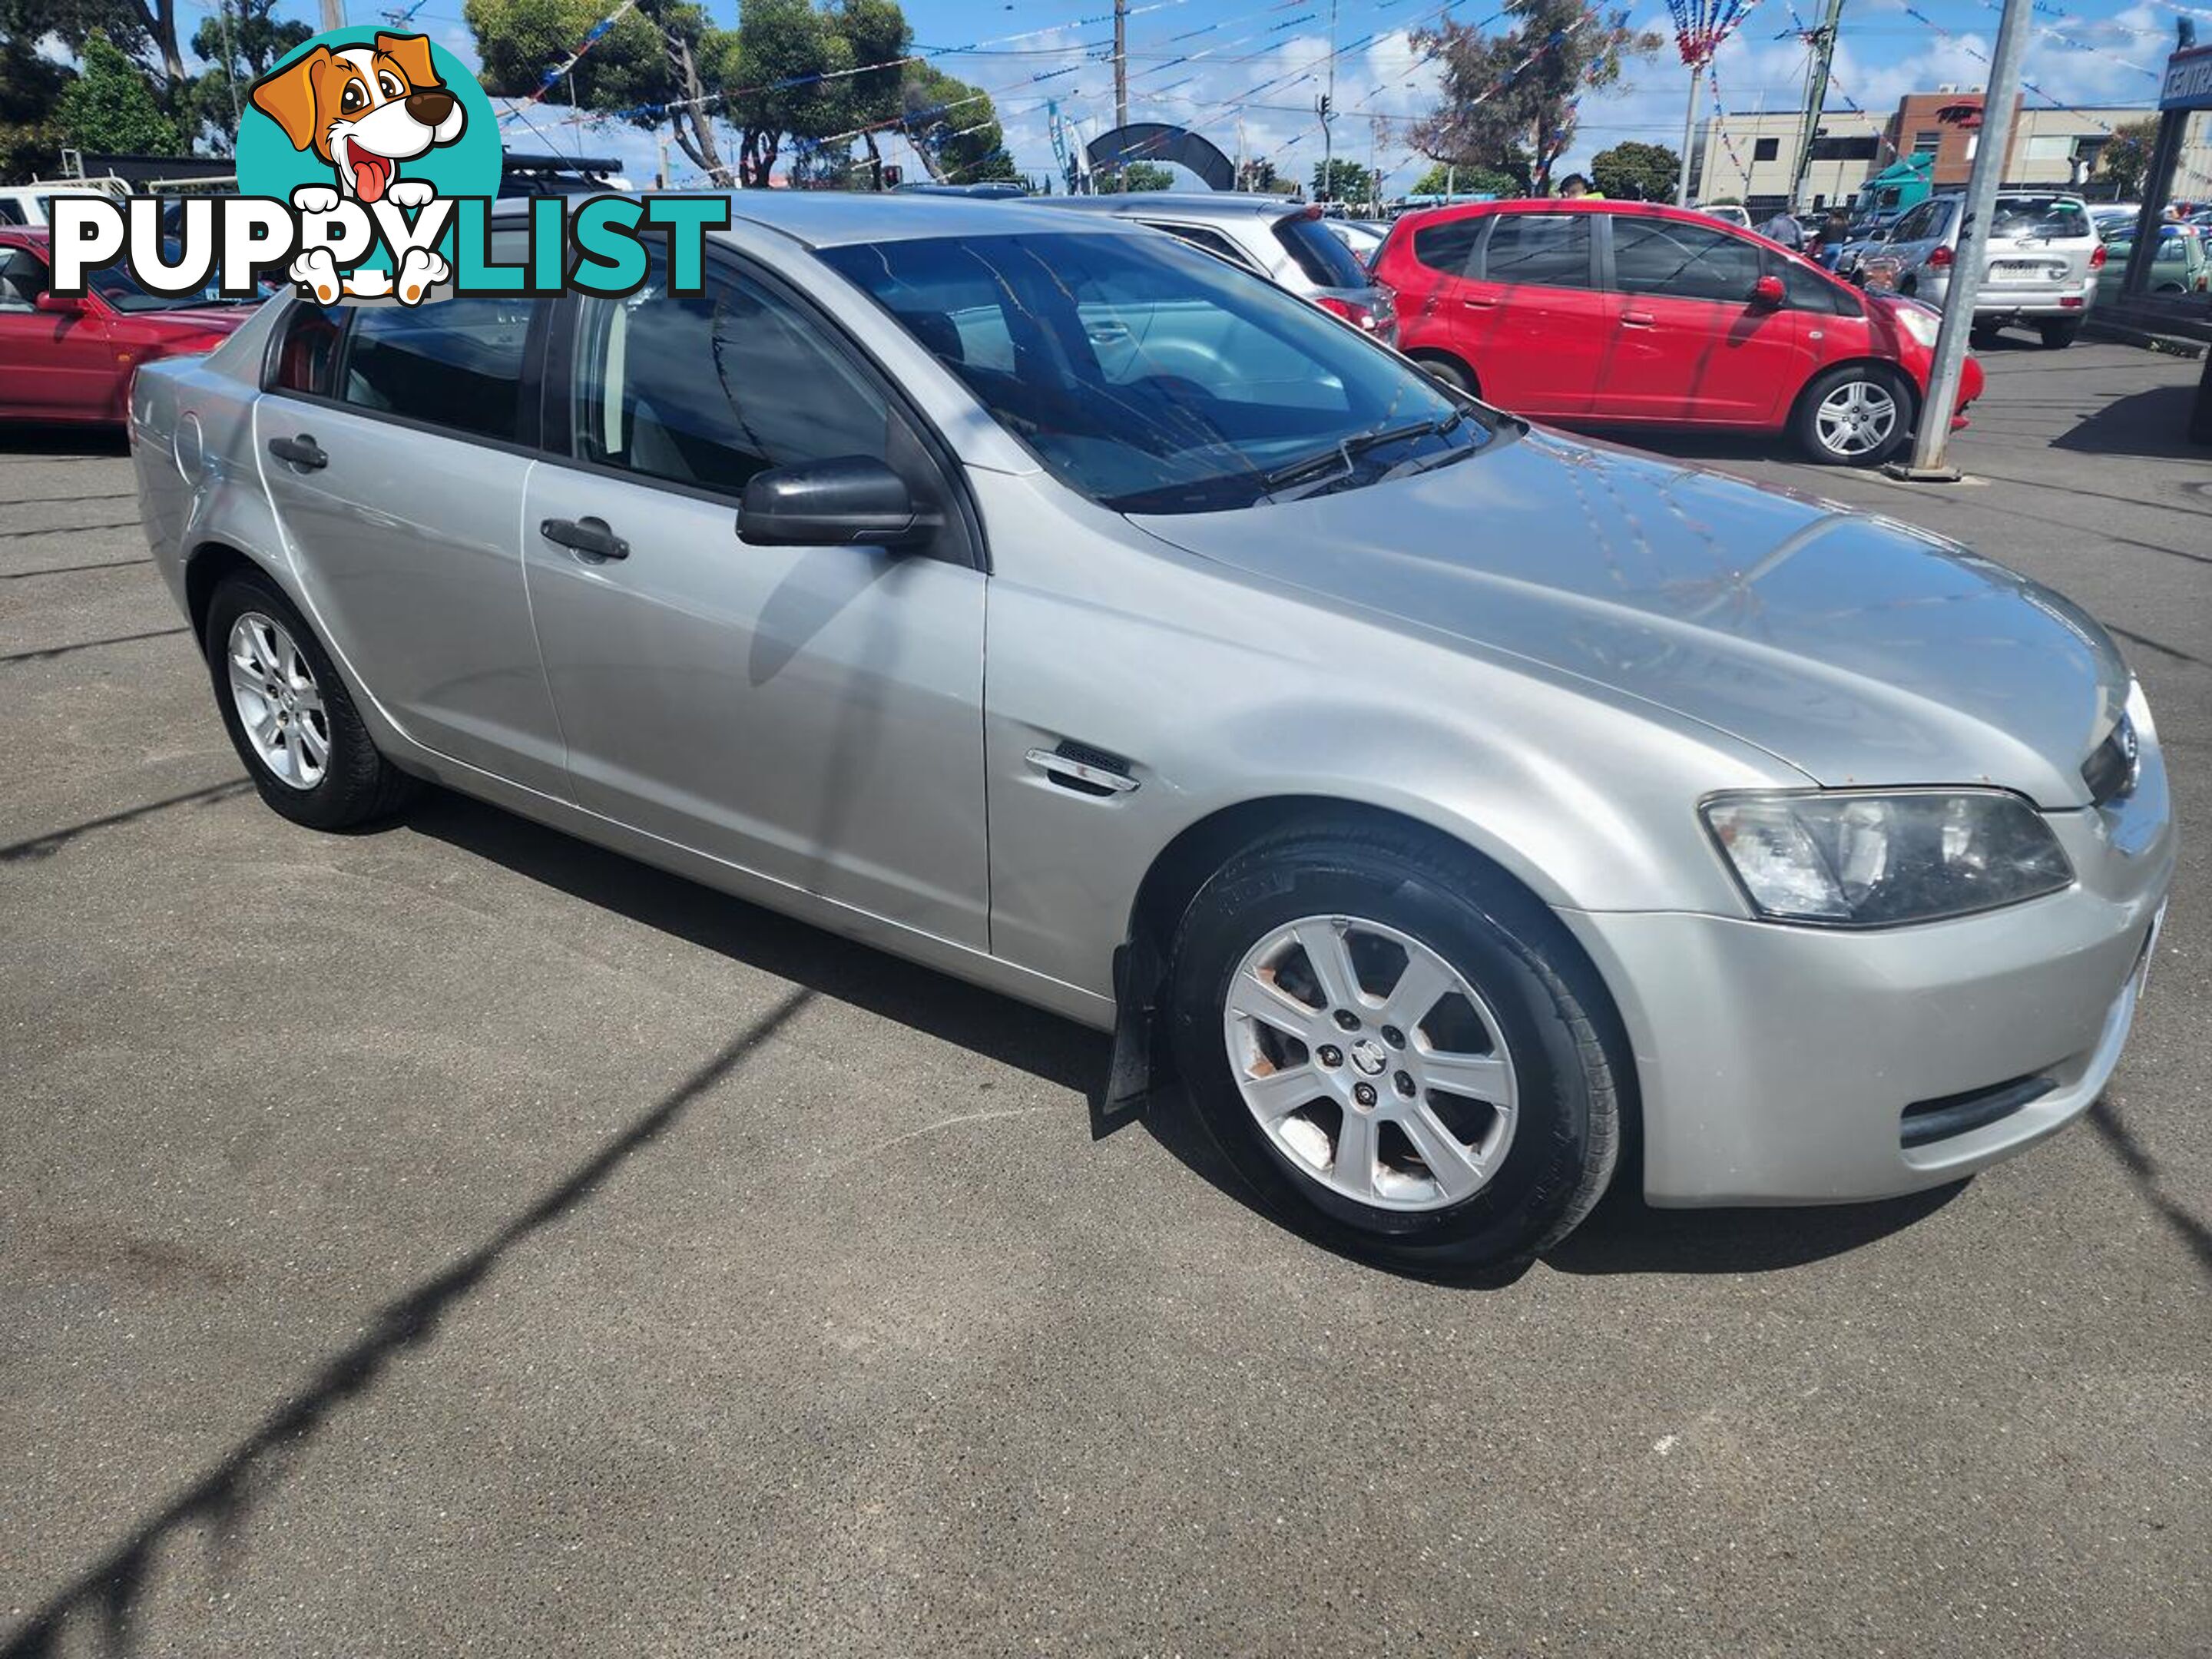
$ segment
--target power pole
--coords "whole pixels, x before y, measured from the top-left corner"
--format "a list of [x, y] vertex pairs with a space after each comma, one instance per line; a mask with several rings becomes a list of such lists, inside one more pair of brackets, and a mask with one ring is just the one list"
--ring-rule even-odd
[[322, 32], [325, 33], [343, 28], [346, 25], [343, 0], [321, 0]]
[[2033, 0], [2004, 0], [1984, 103], [1982, 128], [1963, 207], [1963, 217], [1936, 346], [1926, 404], [1919, 417], [1911, 461], [1884, 468], [1893, 477], [1917, 481], [1955, 481], [1960, 474], [1944, 459], [1973, 319], [1973, 310], [1986, 267], [1987, 228], [2006, 167], [2025, 51], [2029, 35]]
[[1335, 77], [1338, 0], [1331, 0], [1329, 17], [1328, 70], [1326, 86], [1317, 105], [1324, 137], [1324, 162], [1321, 186], [1316, 193], [1317, 200], [1325, 203], [1333, 198], [1333, 137], [1334, 91]]
[[1814, 53], [1786, 210], [1795, 213], [1799, 204], [1828, 88], [1833, 53], [1838, 38], [1843, 0], [1829, 0], [1823, 21], [1809, 40]]
[[1128, 120], [1127, 77], [1127, 49], [1126, 33], [1127, 13], [1127, 0], [1114, 0], [1114, 46], [1113, 56], [1116, 127], [1126, 127]]
[[[1703, 64], [1692, 64], [1690, 72], [1689, 97], [1686, 112], [1682, 149], [1680, 155], [1676, 200], [1677, 207], [1687, 208], [1692, 164], [1692, 150], [1695, 135], [1699, 85]], [[1701, 181], [1707, 185], [1707, 193], [1710, 197], [1710, 168], [1700, 167]]]

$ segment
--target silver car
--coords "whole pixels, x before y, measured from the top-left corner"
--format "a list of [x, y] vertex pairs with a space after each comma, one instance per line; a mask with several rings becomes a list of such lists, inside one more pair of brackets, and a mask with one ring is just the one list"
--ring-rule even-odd
[[1334, 233], [1320, 204], [1299, 204], [1279, 197], [1259, 194], [1161, 191], [1038, 198], [1043, 205], [1110, 215], [1163, 231], [1240, 267], [1255, 271], [1388, 343], [1395, 343], [1398, 326], [1394, 295], [1376, 281], [1355, 247]]
[[[1974, 304], [1973, 331], [1977, 343], [1986, 344], [2002, 326], [2021, 325], [2036, 330], [2046, 347], [2063, 348], [2074, 341], [2095, 301], [2106, 252], [2085, 205], [2078, 197], [2039, 192], [2006, 192], [1996, 197], [1984, 251], [1984, 275]], [[1878, 243], [1855, 250], [1867, 270], [1884, 270], [1896, 291], [1942, 307], [1948, 299], [1963, 218], [1963, 197], [1945, 195], [1929, 198], [1906, 212]]]
[[[1425, 1273], [1527, 1257], [1574, 1227], [1619, 1172], [1661, 1206], [1864, 1200], [1954, 1181], [2049, 1136], [2083, 1112], [2119, 1060], [2176, 855], [2152, 715], [2106, 633], [2060, 597], [1931, 534], [1677, 464], [1553, 436], [1442, 389], [1400, 357], [1271, 285], [1111, 216], [1016, 204], [760, 191], [739, 194], [698, 298], [668, 295], [660, 265], [625, 300], [447, 299], [415, 310], [273, 303], [214, 354], [143, 370], [131, 400], [137, 478], [155, 560], [204, 648], [220, 714], [264, 801], [289, 819], [334, 830], [392, 813], [427, 779], [1115, 1034], [1109, 1099], [1191, 1111], [1265, 1201], [1328, 1243]], [[493, 259], [523, 260], [520, 228], [496, 231]]]

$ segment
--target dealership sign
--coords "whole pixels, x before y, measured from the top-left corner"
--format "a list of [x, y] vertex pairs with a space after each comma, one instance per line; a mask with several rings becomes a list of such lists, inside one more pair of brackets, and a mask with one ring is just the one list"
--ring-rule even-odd
[[490, 251], [490, 208], [499, 189], [503, 156], [496, 116], [477, 81], [459, 60], [426, 36], [364, 27], [329, 32], [303, 43], [253, 84], [237, 138], [238, 197], [190, 198], [57, 197], [51, 210], [54, 293], [81, 296], [89, 271], [120, 262], [149, 293], [185, 295], [217, 285], [227, 297], [252, 297], [266, 275], [282, 271], [300, 292], [324, 304], [388, 300], [412, 307], [439, 297], [576, 292], [611, 297], [635, 292], [648, 277], [647, 236], [666, 239], [668, 292], [700, 292], [704, 234], [729, 225], [729, 199], [717, 196], [546, 198], [532, 202], [527, 218], [528, 255], [521, 264], [495, 264]]
[[2163, 79], [2160, 108], [2169, 111], [2212, 108], [2212, 46], [2178, 52], [2169, 58]]

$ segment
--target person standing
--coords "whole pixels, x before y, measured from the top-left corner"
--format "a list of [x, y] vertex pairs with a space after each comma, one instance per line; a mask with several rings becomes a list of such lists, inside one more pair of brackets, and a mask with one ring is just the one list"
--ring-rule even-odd
[[1558, 194], [1561, 199], [1581, 199], [1590, 194], [1589, 180], [1581, 173], [1571, 173], [1562, 179]]
[[1759, 233], [1770, 240], [1794, 251], [1802, 251], [1807, 239], [1802, 225], [1786, 205], [1759, 227]]

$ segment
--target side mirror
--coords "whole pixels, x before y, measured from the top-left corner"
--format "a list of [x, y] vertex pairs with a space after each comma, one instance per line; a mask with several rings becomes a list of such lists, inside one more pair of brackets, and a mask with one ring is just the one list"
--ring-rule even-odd
[[1784, 302], [1786, 296], [1785, 285], [1780, 277], [1771, 275], [1763, 275], [1756, 279], [1748, 302], [1756, 309], [1778, 309]]
[[80, 297], [70, 297], [43, 291], [35, 295], [33, 303], [35, 311], [63, 316], [82, 316], [88, 309], [85, 301]]
[[742, 539], [758, 545], [814, 546], [872, 545], [896, 550], [916, 547], [927, 542], [937, 527], [934, 519], [919, 511], [905, 481], [880, 459], [851, 456], [763, 471], [747, 481], [736, 526]]

